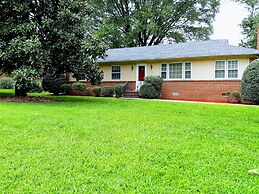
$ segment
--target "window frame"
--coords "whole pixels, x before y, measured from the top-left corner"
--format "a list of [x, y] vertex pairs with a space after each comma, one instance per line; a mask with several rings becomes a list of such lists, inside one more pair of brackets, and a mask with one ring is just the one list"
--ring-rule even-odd
[[[166, 79], [163, 78], [165, 80], [191, 80], [192, 78], [192, 62], [188, 61], [184, 61], [186, 62], [177, 62], [161, 63], [160, 66], [160, 76], [162, 77], [162, 72], [165, 73], [166, 73]], [[170, 65], [174, 65], [172, 64], [181, 64], [182, 69], [181, 74], [181, 78], [170, 78]], [[186, 70], [186, 64], [190, 64], [190, 70]], [[186, 72], [190, 72], [190, 78], [186, 78]], [[166, 65], [166, 71], [162, 71], [162, 66], [165, 65]]]
[[[111, 65], [111, 72], [110, 76], [111, 80], [118, 81], [116, 80], [121, 80], [122, 76], [121, 65]], [[120, 71], [118, 72], [113, 72], [113, 67], [119, 67]], [[119, 74], [119, 78], [115, 79], [113, 77], [114, 74]]]
[[[218, 80], [227, 79], [239, 79], [239, 63], [240, 63], [238, 59], [230, 59], [226, 60], [215, 60], [214, 63], [214, 79]], [[222, 78], [217, 78], [216, 75], [216, 62], [219, 61], [223, 61], [225, 62], [225, 66], [224, 69], [221, 70], [224, 70], [224, 77]], [[228, 64], [229, 61], [237, 61], [237, 68], [235, 69], [229, 69]], [[237, 77], [233, 78], [230, 78], [229, 75], [229, 70], [237, 70]]]

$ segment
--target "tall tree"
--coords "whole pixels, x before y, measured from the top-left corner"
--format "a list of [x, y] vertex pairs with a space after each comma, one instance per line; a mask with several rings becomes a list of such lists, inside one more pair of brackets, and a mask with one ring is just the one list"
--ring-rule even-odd
[[243, 20], [240, 25], [242, 29], [242, 34], [244, 35], [244, 39], [242, 40], [240, 45], [246, 47], [252, 48], [256, 48], [257, 46], [257, 31], [259, 23], [259, 0], [233, 0], [242, 4], [247, 9], [249, 13], [247, 17], [243, 19]]
[[30, 0], [24, 1], [16, 0], [6, 1], [0, 1], [0, 9], [1, 13], [0, 18], [0, 72], [10, 73], [15, 70], [24, 66], [28, 66], [38, 70], [43, 76], [46, 71], [56, 74], [62, 74], [68, 72], [73, 72], [76, 78], [83, 75], [88, 80], [95, 84], [100, 82], [102, 78], [102, 73], [95, 61], [97, 57], [102, 57], [105, 51], [105, 47], [103, 42], [92, 37], [92, 34], [95, 29], [94, 26], [92, 12], [87, 0]]
[[212, 32], [212, 22], [219, 7], [219, 0], [90, 0], [94, 7], [102, 23], [98, 35], [101, 37], [105, 37], [111, 42], [110, 47], [127, 47], [153, 45], [161, 44], [164, 40], [169, 40], [175, 42], [182, 42], [188, 40], [206, 40]]

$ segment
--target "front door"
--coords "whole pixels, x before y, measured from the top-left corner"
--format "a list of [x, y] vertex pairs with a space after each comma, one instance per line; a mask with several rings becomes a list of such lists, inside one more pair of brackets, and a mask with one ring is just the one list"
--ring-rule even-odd
[[145, 76], [146, 74], [146, 66], [144, 65], [138, 65], [137, 68], [137, 75], [136, 86], [136, 90], [139, 91], [140, 87], [143, 85]]

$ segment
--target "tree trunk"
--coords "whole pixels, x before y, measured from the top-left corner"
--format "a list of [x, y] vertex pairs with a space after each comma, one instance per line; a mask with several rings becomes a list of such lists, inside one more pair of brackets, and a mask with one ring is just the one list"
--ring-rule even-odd
[[16, 85], [15, 88], [15, 96], [20, 96], [24, 97], [27, 96], [27, 93], [26, 89], [18, 89]]

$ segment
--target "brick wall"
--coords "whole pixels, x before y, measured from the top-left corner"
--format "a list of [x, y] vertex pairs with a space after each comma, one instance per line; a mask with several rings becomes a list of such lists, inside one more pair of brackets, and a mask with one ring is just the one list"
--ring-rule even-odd
[[222, 95], [222, 94], [227, 92], [228, 91], [240, 91], [240, 81], [238, 80], [213, 80], [209, 81], [165, 81], [163, 82], [162, 93], [162, 98], [180, 100], [191, 100], [212, 101], [225, 102], [227, 99], [227, 97]]

